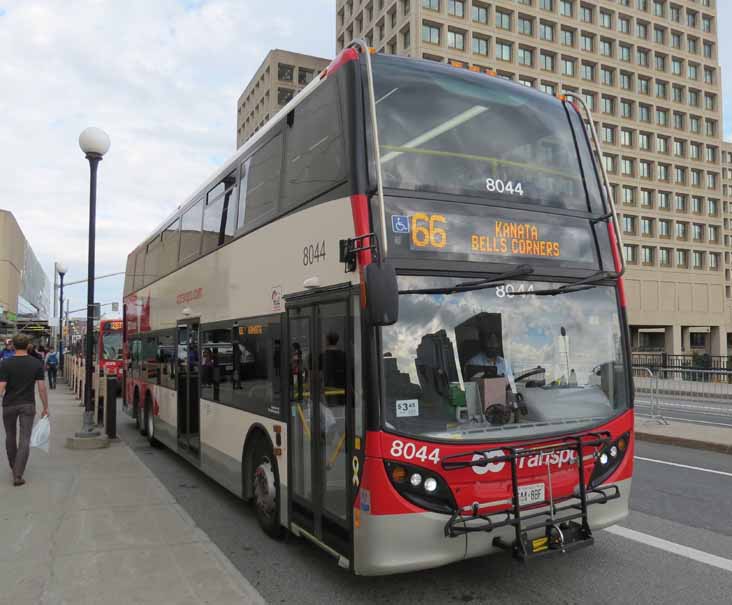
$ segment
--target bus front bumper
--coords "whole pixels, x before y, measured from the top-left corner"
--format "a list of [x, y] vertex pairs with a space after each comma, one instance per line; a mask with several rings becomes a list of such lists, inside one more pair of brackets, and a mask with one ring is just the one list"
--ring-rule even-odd
[[[450, 516], [426, 511], [422, 513], [390, 515], [374, 515], [362, 512], [360, 516], [360, 526], [354, 530], [354, 572], [360, 575], [382, 575], [407, 572], [433, 568], [466, 559], [504, 551], [494, 546], [494, 539], [498, 537], [509, 543], [514, 540], [515, 534], [512, 527], [503, 527], [488, 531], [459, 535], [455, 537], [446, 537], [445, 528]], [[620, 497], [602, 504], [593, 505], [588, 508], [589, 523], [592, 530], [598, 530], [621, 521], [628, 515], [631, 479], [613, 483], [620, 489]], [[529, 534], [530, 538], [541, 537], [544, 532], [537, 530]]]

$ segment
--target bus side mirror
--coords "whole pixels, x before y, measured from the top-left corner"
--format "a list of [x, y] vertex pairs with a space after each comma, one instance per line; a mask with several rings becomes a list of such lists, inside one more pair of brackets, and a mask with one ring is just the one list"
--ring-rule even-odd
[[366, 303], [367, 317], [370, 324], [374, 326], [385, 326], [394, 324], [398, 319], [399, 302], [396, 272], [393, 266], [386, 261], [379, 264], [373, 263], [366, 266], [364, 275], [366, 290]]

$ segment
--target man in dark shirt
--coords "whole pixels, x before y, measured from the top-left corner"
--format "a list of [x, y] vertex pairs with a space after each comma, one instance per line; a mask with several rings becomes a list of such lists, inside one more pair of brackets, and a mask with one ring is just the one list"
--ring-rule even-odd
[[[25, 484], [23, 476], [29, 455], [30, 441], [34, 417], [36, 412], [35, 389], [37, 384], [43, 407], [42, 416], [48, 416], [48, 398], [44, 378], [43, 363], [27, 353], [29, 341], [27, 336], [19, 334], [12, 338], [16, 356], [4, 360], [0, 365], [0, 396], [4, 395], [2, 405], [2, 413], [6, 436], [6, 448], [8, 459], [13, 475], [13, 482], [16, 487]], [[16, 434], [18, 423], [20, 427], [20, 435]]]

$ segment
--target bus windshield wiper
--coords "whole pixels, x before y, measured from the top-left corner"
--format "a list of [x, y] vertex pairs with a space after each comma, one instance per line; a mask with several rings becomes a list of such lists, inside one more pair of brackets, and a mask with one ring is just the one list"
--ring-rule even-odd
[[534, 291], [513, 292], [512, 295], [525, 295], [548, 296], [554, 296], [573, 292], [577, 292], [594, 288], [601, 282], [614, 278], [615, 274], [604, 271], [599, 271], [587, 277], [571, 283], [565, 284], [557, 288]]
[[516, 268], [493, 277], [472, 281], [459, 283], [453, 286], [446, 287], [405, 290], [400, 290], [398, 294], [449, 294], [483, 289], [494, 288], [504, 285], [502, 282], [510, 279], [515, 279], [533, 274], [534, 269], [528, 265], [521, 265]]

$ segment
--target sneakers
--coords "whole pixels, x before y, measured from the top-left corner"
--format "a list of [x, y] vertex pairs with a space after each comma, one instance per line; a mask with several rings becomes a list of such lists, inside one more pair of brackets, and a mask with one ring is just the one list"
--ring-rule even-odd
[[24, 479], [21, 477], [16, 477], [15, 479], [14, 477], [13, 484], [15, 486], [21, 486], [25, 484], [26, 483]]

